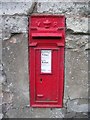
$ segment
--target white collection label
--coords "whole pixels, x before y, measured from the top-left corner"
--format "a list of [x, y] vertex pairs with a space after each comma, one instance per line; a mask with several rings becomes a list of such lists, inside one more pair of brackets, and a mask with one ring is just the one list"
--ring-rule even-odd
[[51, 50], [41, 50], [41, 73], [51, 73]]

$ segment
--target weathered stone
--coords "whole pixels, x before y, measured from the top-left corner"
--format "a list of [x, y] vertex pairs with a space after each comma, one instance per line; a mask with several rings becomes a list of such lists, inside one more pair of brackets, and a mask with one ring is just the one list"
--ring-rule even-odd
[[26, 109], [22, 109], [20, 106], [18, 110], [18, 108], [14, 109], [9, 109], [7, 113], [6, 112], [6, 116], [8, 116], [10, 118], [31, 118], [31, 109], [27, 108]]
[[32, 108], [32, 111], [31, 118], [50, 118], [50, 117], [52, 113], [53, 112], [49, 109], [51, 108]]
[[76, 112], [68, 112], [65, 114], [65, 118], [75, 118]]
[[69, 49], [78, 49], [79, 51], [83, 50], [84, 52], [84, 49], [80, 49], [86, 46], [87, 43], [88, 45], [88, 35], [82, 35], [84, 36], [78, 35], [78, 37], [75, 35], [70, 35], [68, 34], [65, 39], [66, 44], [66, 48]]
[[11, 104], [9, 103], [12, 103], [13, 98], [13, 94], [9, 92], [3, 92], [3, 104], [7, 103]]
[[7, 116], [10, 118], [17, 118], [15, 117], [20, 118], [47, 118], [49, 116], [50, 118], [50, 110], [49, 109], [45, 109], [41, 108], [43, 109], [38, 108], [37, 110], [37, 108], [33, 109], [29, 108], [23, 108], [23, 110], [20, 106], [18, 110], [18, 108], [14, 109], [10, 109], [7, 113]]
[[82, 119], [86, 118], [90, 118], [88, 116], [88, 113], [80, 112], [82, 113], [76, 113], [75, 117], [76, 119], [79, 118], [84, 118]]
[[8, 84], [7, 85], [7, 81], [6, 84], [3, 84], [2, 89], [2, 91], [8, 93], [12, 93], [13, 85], [12, 83]]
[[73, 17], [76, 16], [80, 16], [78, 15], [83, 16], [85, 16], [89, 14], [90, 12], [90, 10], [88, 8], [88, 3], [83, 2], [85, 3], [82, 3], [78, 2], [80, 3], [76, 2], [75, 4], [75, 1], [63, 2], [65, 1], [61, 2], [48, 2], [50, 1], [42, 2], [43, 1], [39, 2], [38, 1], [37, 8], [38, 13], [53, 13], [57, 14], [55, 13], [60, 14], [64, 14], [66, 16], [70, 16], [68, 17], [73, 16]]
[[[65, 3], [73, 2], [77, 2], [78, 3], [82, 2], [87, 3], [90, 1], [88, 0], [78, 0], [80, 1], [76, 0], [43, 0], [43, 2], [67, 2]], [[42, 2], [42, 0], [41, 0], [37, 0], [35, 1]]]
[[6, 78], [5, 74], [3, 70], [3, 66], [4, 65], [0, 64], [0, 85], [4, 84], [6, 82]]
[[6, 40], [10, 38], [11, 34], [12, 33], [4, 32], [3, 32], [2, 36], [2, 40]]
[[[0, 17], [0, 34], [1, 34], [3, 26], [2, 23], [3, 20], [1, 14]], [[1, 35], [0, 37], [1, 39]]]
[[81, 112], [70, 112], [66, 114], [65, 117], [66, 118], [88, 118], [88, 114], [83, 112], [79, 113]]
[[0, 16], [0, 64], [2, 60], [2, 16]]
[[3, 58], [4, 67], [6, 74], [8, 83], [12, 83], [13, 87], [11, 87], [11, 91], [14, 93], [13, 100], [13, 105], [14, 107], [27, 106], [25, 105], [29, 104], [29, 84], [28, 73], [29, 75], [28, 70], [28, 43], [27, 43], [28, 41], [27, 34], [16, 34], [12, 36], [9, 40], [3, 41], [3, 53], [2, 60]]
[[15, 117], [20, 118], [63, 118], [64, 116], [64, 112], [60, 109], [56, 109], [50, 110], [50, 108], [25, 108], [27, 107], [23, 108], [21, 106], [18, 110], [18, 108], [8, 110], [7, 115], [9, 118], [17, 118]]
[[64, 109], [52, 109], [52, 113], [50, 118], [64, 118], [64, 116], [66, 112], [66, 110]]
[[[2, 17], [3, 21], [2, 22], [3, 26], [4, 24], [3, 31], [7, 31], [12, 33], [25, 32], [28, 30], [26, 29], [28, 24], [28, 17], [26, 16], [17, 16], [19, 15], [11, 16], [6, 16], [6, 15]], [[17, 32], [17, 30], [18, 30], [18, 31]]]
[[10, 103], [4, 103], [6, 104], [2, 104], [2, 113], [5, 115], [6, 114], [8, 110], [12, 108], [12, 104]]
[[0, 114], [0, 119], [2, 119], [3, 118], [3, 114], [1, 112]]
[[74, 32], [77, 33], [77, 32], [84, 33], [88, 33], [88, 18], [82, 17], [71, 17], [66, 19], [67, 29], [71, 29], [73, 32], [74, 34]]
[[2, 35], [3, 40], [11, 38], [10, 37], [12, 32], [13, 33], [20, 33], [27, 32], [28, 28], [28, 17], [24, 16], [20, 17], [22, 16], [3, 16], [3, 23], [2, 21], [3, 26], [4, 26], [2, 30], [3, 32], [3, 37]]
[[77, 36], [79, 37], [75, 36], [78, 38], [75, 39], [77, 39], [76, 43], [78, 46], [80, 48], [84, 46], [85, 47], [88, 42], [88, 36], [86, 35], [87, 36], [82, 35], [84, 36]]
[[85, 50], [90, 50], [90, 43], [87, 43], [85, 46]]
[[2, 104], [3, 93], [2, 92], [2, 85], [0, 83], [0, 108]]
[[[68, 89], [68, 93], [71, 99], [76, 98], [87, 98], [88, 100], [88, 87], [87, 87], [80, 85], [73, 85], [73, 82], [70, 86], [69, 84], [70, 87]], [[72, 87], [71, 88], [71, 86], [72, 86]], [[73, 92], [72, 93], [72, 91], [73, 91]], [[82, 91], [83, 91], [83, 92], [82, 93]]]
[[[88, 76], [87, 78], [88, 74], [88, 62], [86, 54], [82, 51], [83, 52], [77, 51], [79, 52], [71, 50], [66, 50], [65, 55], [65, 92], [66, 96], [65, 94], [66, 99], [67, 99], [69, 95], [70, 99], [81, 98], [88, 98]], [[78, 95], [77, 93], [78, 91]]]
[[67, 111], [70, 112], [74, 111], [75, 112], [88, 112], [88, 100], [86, 99], [75, 99], [77, 100], [68, 101], [67, 106]]
[[[88, 102], [87, 104], [88, 94], [88, 54], [88, 50], [87, 46], [88, 42], [88, 37], [87, 35], [83, 35], [83, 33], [88, 34], [89, 30], [88, 29], [88, 15], [90, 11], [88, 8], [88, 3], [84, 2], [85, 3], [80, 3], [80, 1], [76, 3], [69, 0], [69, 3], [64, 1], [62, 2], [54, 2], [54, 0], [50, 1], [49, 3], [48, 0], [44, 0], [48, 2], [43, 2], [41, 1], [37, 3], [37, 12], [40, 13], [63, 14], [66, 16], [67, 32], [66, 38], [65, 39], [66, 43], [65, 56], [65, 78], [64, 91], [63, 108], [51, 108], [53, 109], [47, 108], [31, 108], [29, 104], [30, 104], [29, 91], [29, 80], [28, 75], [29, 77], [28, 64], [28, 15], [33, 12], [36, 4], [33, 2], [37, 2], [36, 1], [26, 0], [23, 1], [19, 0], [18, 1], [4, 0], [1, 6], [0, 7], [1, 11], [0, 12], [4, 15], [0, 17], [0, 40], [3, 40], [3, 46], [2, 44], [3, 49], [1, 53], [2, 53], [2, 59], [4, 67], [4, 70], [3, 69], [1, 65], [1, 70], [0, 74], [1, 74], [3, 70], [6, 74], [7, 81], [5, 85], [4, 83], [2, 87], [3, 95], [1, 92], [0, 98], [2, 95], [3, 99], [3, 111], [4, 117], [15, 118], [68, 118], [82, 116], [81, 114], [75, 114], [78, 112], [87, 112], [87, 108]], [[71, 33], [75, 33], [73, 34], [71, 36]], [[85, 100], [82, 99], [85, 98]]]
[[1, 63], [0, 65], [0, 71], [4, 70], [3, 69], [3, 65]]
[[76, 49], [77, 48], [76, 41], [74, 38], [74, 36], [67, 36], [65, 42], [66, 40], [66, 48], [71, 49]]
[[4, 75], [5, 76], [0, 75], [0, 84], [4, 83], [5, 81], [6, 83], [6, 76]]
[[16, 15], [14, 14], [22, 15], [26, 15], [30, 12], [28, 11], [32, 11], [33, 10], [34, 2], [33, 0], [29, 0], [28, 2], [26, 1], [16, 1], [18, 2], [14, 1], [9, 1], [11, 2], [5, 1], [0, 4], [1, 7], [0, 8], [0, 15]]
[[[0, 65], [2, 62], [2, 41], [0, 37]], [[0, 72], [1, 74], [1, 69]]]
[[2, 88], [2, 86], [0, 84], [0, 120], [3, 116], [2, 111], [2, 100], [3, 96], [1, 88], [2, 90], [1, 86]]
[[0, 1], [3, 2], [17, 2], [15, 3], [19, 2], [17, 3], [24, 2], [30, 2], [32, 0], [3, 0], [5, 1], [1, 0]]

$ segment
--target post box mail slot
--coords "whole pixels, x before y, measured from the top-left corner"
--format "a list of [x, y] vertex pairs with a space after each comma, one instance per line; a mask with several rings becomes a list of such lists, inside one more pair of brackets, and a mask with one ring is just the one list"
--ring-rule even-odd
[[63, 105], [63, 94], [64, 76], [64, 55], [65, 37], [65, 18], [64, 16], [56, 15], [32, 15], [29, 20], [29, 65], [30, 91], [30, 105], [33, 107], [62, 107]]
[[32, 37], [35, 38], [39, 37], [40, 39], [40, 37], [47, 38], [45, 37], [49, 38], [48, 37], [58, 38], [62, 37], [62, 34], [56, 33], [32, 33]]

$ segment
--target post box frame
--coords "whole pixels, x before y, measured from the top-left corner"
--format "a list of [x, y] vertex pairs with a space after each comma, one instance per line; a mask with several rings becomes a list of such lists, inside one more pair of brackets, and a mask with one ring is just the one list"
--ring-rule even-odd
[[[52, 108], [54, 107], [59, 108], [63, 107], [63, 103], [64, 89], [64, 59], [65, 43], [65, 16], [61, 15], [32, 15], [31, 17], [30, 15], [29, 22], [29, 42], [28, 40], [29, 46], [29, 72], [30, 88], [30, 106], [33, 107], [47, 107]], [[36, 83], [35, 82], [36, 78], [35, 73], [36, 69], [35, 62], [36, 62], [35, 60], [36, 55], [35, 51], [39, 50], [37, 51], [45, 50], [49, 50], [53, 51], [54, 50], [58, 51], [58, 56], [59, 57], [57, 61], [58, 63], [61, 62], [59, 67], [58, 69], [58, 73], [62, 75], [59, 75], [60, 78], [61, 76], [61, 81], [59, 81], [59, 87], [61, 88], [58, 88], [59, 93], [57, 94], [59, 94], [58, 97], [59, 95], [58, 101], [44, 101], [40, 100], [42, 101], [35, 100], [35, 93], [36, 95], [35, 90], [36, 90], [35, 85]], [[43, 33], [42, 31], [41, 35], [39, 32], [35, 33], [34, 33], [30, 31], [37, 30], [38, 31], [43, 30], [41, 28], [37, 27], [33, 27], [31, 23], [32, 23], [32, 18], [34, 17], [39, 18], [39, 17], [43, 18], [41, 17], [52, 17], [50, 18], [56, 17], [58, 18], [59, 17], [63, 19], [63, 21], [62, 19], [64, 25], [58, 28], [54, 28], [57, 29], [58, 29], [64, 32], [59, 33], [61, 32], [55, 33], [51, 32], [50, 34], [48, 33]], [[46, 40], [47, 38], [51, 39], [53, 38], [52, 42], [53, 40], [54, 42], [54, 36], [57, 42], [57, 39], [59, 39], [63, 37], [63, 38], [62, 42], [58, 42], [54, 43], [53, 47], [49, 45], [49, 46], [46, 45], [46, 47], [42, 45], [42, 46], [38, 44], [42, 44], [40, 42], [41, 39], [45, 38]], [[40, 71], [40, 75], [51, 75], [53, 74], [52, 63], [53, 65], [53, 60], [52, 58], [51, 69], [51, 73], [41, 73]], [[41, 65], [40, 67], [39, 71], [41, 69]], [[48, 42], [48, 39], [46, 43], [45, 41], [46, 44]], [[38, 43], [37, 40], [40, 41]], [[41, 56], [39, 56], [40, 58], [41, 60]], [[53, 31], [53, 29], [50, 30]], [[51, 54], [53, 54], [52, 51]], [[61, 54], [63, 55], [59, 56]], [[38, 39], [40, 38], [40, 40], [39, 40]], [[47, 27], [46, 29], [48, 29]], [[49, 39], [49, 43], [50, 41]], [[33, 57], [34, 59], [32, 59]], [[61, 74], [60, 72], [61, 70]]]

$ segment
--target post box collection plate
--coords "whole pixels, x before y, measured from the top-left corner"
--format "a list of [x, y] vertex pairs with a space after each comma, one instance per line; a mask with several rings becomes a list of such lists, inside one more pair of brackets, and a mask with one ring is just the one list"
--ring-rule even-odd
[[51, 50], [41, 50], [41, 73], [51, 73]]
[[32, 15], [29, 20], [29, 61], [29, 71], [30, 89], [30, 103], [31, 107], [62, 107], [63, 105], [64, 81], [64, 55], [65, 37], [65, 16], [55, 15]]

